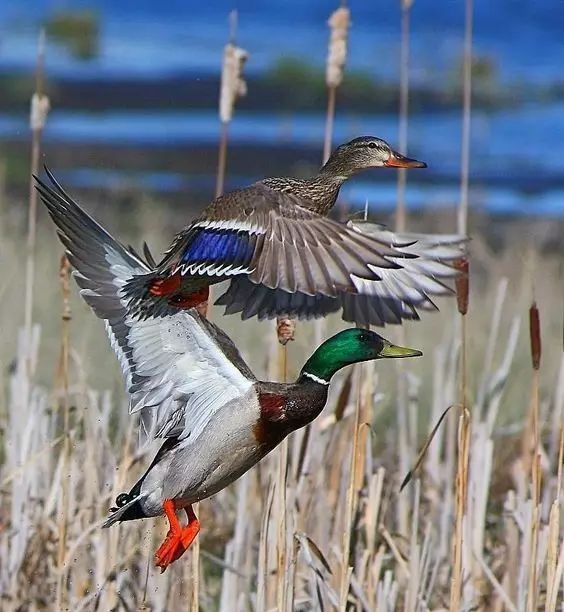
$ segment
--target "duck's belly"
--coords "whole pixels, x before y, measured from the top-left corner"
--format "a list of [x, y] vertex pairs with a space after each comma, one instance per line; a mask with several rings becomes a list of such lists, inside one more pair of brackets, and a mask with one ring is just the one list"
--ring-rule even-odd
[[[156, 466], [155, 479], [149, 473], [142, 489], [151, 491], [143, 504], [144, 509], [148, 515], [158, 514], [162, 513], [162, 503], [167, 499], [173, 499], [180, 505], [187, 505], [208, 497], [218, 492], [234, 481], [263, 458], [270, 449], [258, 443], [254, 434], [254, 429], [261, 411], [254, 393], [245, 403], [228, 404], [211, 419], [207, 427], [193, 443], [188, 440], [175, 450], [174, 456], [164, 465]], [[160, 487], [156, 481], [160, 479]]]

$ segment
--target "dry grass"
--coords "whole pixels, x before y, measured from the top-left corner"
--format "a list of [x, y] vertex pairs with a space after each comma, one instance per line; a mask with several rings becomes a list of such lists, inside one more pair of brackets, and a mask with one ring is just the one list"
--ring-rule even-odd
[[[459, 401], [460, 320], [454, 300], [409, 330], [409, 343], [426, 354], [400, 370], [385, 362], [363, 365], [362, 376], [344, 372], [333, 385], [330, 402], [304, 442], [305, 429], [289, 438], [285, 493], [281, 495], [278, 456], [274, 453], [234, 485], [199, 506], [202, 523], [199, 603], [202, 610], [274, 610], [281, 601], [287, 610], [419, 610], [448, 608], [496, 610], [555, 609], [563, 601], [562, 468], [564, 405], [564, 359], [562, 351], [562, 296], [553, 291], [562, 281], [559, 257], [537, 256], [534, 265], [520, 259], [520, 244], [494, 256], [477, 236], [473, 242], [473, 280], [467, 324], [468, 469], [459, 461], [460, 413], [451, 411], [411, 484], [400, 494], [398, 488], [405, 475], [397, 449], [407, 447], [410, 462], [444, 408]], [[117, 494], [130, 486], [151, 457], [137, 454], [135, 424], [128, 416], [120, 378], [99, 323], [71, 290], [72, 322], [61, 322], [61, 290], [57, 278], [60, 250], [49, 227], [40, 223], [36, 283], [36, 325], [30, 344], [19, 330], [23, 292], [16, 271], [22, 256], [23, 221], [5, 204], [0, 225], [5, 229], [0, 254], [4, 270], [0, 304], [2, 373], [0, 471], [0, 586], [3, 610], [57, 609], [57, 598], [70, 610], [188, 609], [193, 583], [190, 554], [159, 576], [151, 559], [164, 529], [164, 520], [147, 520], [101, 531], [99, 525]], [[221, 319], [259, 376], [272, 376], [278, 367], [275, 330], [271, 322], [240, 324], [234, 317]], [[535, 296], [540, 312], [544, 351], [538, 379], [537, 427], [525, 429], [535, 386], [527, 333], [531, 270], [543, 270], [535, 279]], [[296, 342], [289, 344], [289, 378], [295, 374], [311, 349], [314, 325], [302, 324]], [[394, 417], [397, 376], [405, 377], [406, 399], [402, 433]], [[285, 538], [284, 576], [279, 575], [278, 539]], [[58, 359], [61, 348], [68, 357], [68, 385]], [[464, 479], [465, 495], [456, 494], [456, 480]], [[327, 321], [327, 335], [341, 324], [337, 319]], [[522, 448], [536, 449], [532, 466]], [[460, 576], [453, 601], [451, 579]], [[69, 324], [68, 351], [63, 328]]]

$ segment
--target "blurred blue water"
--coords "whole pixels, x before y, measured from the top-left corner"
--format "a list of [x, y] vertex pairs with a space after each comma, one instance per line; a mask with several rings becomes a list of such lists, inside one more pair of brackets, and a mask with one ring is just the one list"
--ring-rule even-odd
[[[91, 61], [79, 61], [59, 46], [49, 45], [47, 61], [48, 74], [82, 78], [93, 76], [157, 76], [180, 71], [217, 72], [228, 30], [227, 15], [235, 5], [239, 11], [238, 43], [251, 50], [248, 71], [264, 71], [282, 56], [300, 56], [321, 66], [325, 60], [328, 31], [325, 21], [336, 2], [292, 0], [191, 2], [180, 0], [157, 3], [146, 0], [95, 0], [91, 1], [25, 0], [18, 2], [0, 2], [0, 70], [34, 68], [38, 23], [58, 8], [93, 7], [101, 16], [101, 54]], [[473, 197], [491, 212], [504, 212], [564, 215], [564, 104], [553, 104], [473, 114], [471, 181], [479, 186]], [[503, 83], [564, 83], [564, 0], [475, 0], [474, 50], [493, 58]], [[111, 112], [100, 114], [55, 111], [49, 117], [45, 138], [52, 141], [166, 146], [218, 142], [218, 121], [216, 112]], [[450, 76], [461, 55], [464, 20], [463, 1], [416, 0], [413, 6], [411, 37], [411, 81], [433, 85]], [[459, 111], [412, 115], [409, 125], [409, 152], [428, 161], [434, 186], [414, 182], [409, 193], [412, 206], [450, 204], [457, 199], [457, 178], [459, 173], [461, 120]], [[379, 76], [397, 79], [399, 47], [399, 2], [350, 0], [353, 23], [350, 39], [349, 67], [366, 69]], [[280, 143], [320, 146], [324, 128], [323, 113], [280, 114], [272, 113], [237, 113], [230, 129], [231, 142], [273, 145]], [[356, 116], [337, 114], [335, 143], [360, 134], [375, 134], [397, 142], [397, 115]], [[136, 181], [156, 189], [171, 190], [211, 183], [211, 177], [189, 178], [169, 173], [155, 172], [136, 177]], [[355, 182], [344, 193], [359, 205], [367, 198], [383, 203], [394, 200], [395, 183]], [[0, 138], [27, 137], [27, 117], [0, 115]], [[79, 167], [68, 178], [83, 184], [123, 180], [111, 172], [102, 173]], [[261, 177], [230, 177], [234, 186]]]
[[[95, 9], [102, 19], [101, 57], [87, 63], [77, 61], [61, 50], [49, 49], [48, 68], [56, 73], [86, 73], [94, 69], [99, 73], [162, 73], [182, 69], [216, 69], [219, 64], [228, 29], [227, 16], [233, 7], [239, 10], [238, 41], [252, 53], [249, 70], [262, 70], [282, 55], [301, 56], [320, 64], [324, 62], [327, 38], [327, 16], [337, 3], [320, 0], [270, 0], [264, 3], [253, 0], [217, 0], [210, 2], [175, 0], [159, 3], [149, 0], [78, 0], [63, 2], [56, 0], [21, 0], [17, 2], [0, 2], [0, 68], [9, 65], [32, 66], [34, 59], [38, 22], [57, 9], [83, 7]], [[540, 81], [561, 79], [564, 56], [564, 1], [554, 0], [475, 0], [474, 47], [476, 51], [494, 57], [504, 79]], [[461, 53], [465, 4], [460, 0], [418, 0], [413, 4], [411, 33], [412, 55], [412, 79], [425, 81], [439, 79]], [[350, 40], [349, 66], [364, 67], [377, 74], [396, 77], [399, 41], [399, 1], [381, 1], [349, 0], [353, 22]]]

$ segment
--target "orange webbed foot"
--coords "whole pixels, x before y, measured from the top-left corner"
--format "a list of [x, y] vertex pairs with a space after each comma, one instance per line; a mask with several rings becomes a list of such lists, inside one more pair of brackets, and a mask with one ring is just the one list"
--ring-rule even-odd
[[166, 500], [163, 505], [164, 510], [170, 524], [170, 528], [164, 541], [156, 553], [156, 565], [161, 568], [161, 573], [165, 571], [168, 566], [182, 556], [190, 546], [200, 530], [200, 524], [193, 511], [190, 505], [186, 510], [189, 521], [187, 525], [183, 527], [180, 524], [176, 515], [174, 502], [170, 500]]

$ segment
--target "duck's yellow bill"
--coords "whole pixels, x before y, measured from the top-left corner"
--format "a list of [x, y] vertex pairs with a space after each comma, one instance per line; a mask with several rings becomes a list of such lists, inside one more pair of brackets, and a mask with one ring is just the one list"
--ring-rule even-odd
[[421, 351], [415, 349], [404, 347], [398, 346], [387, 342], [384, 346], [379, 355], [380, 357], [393, 358], [415, 357], [424, 355]]

